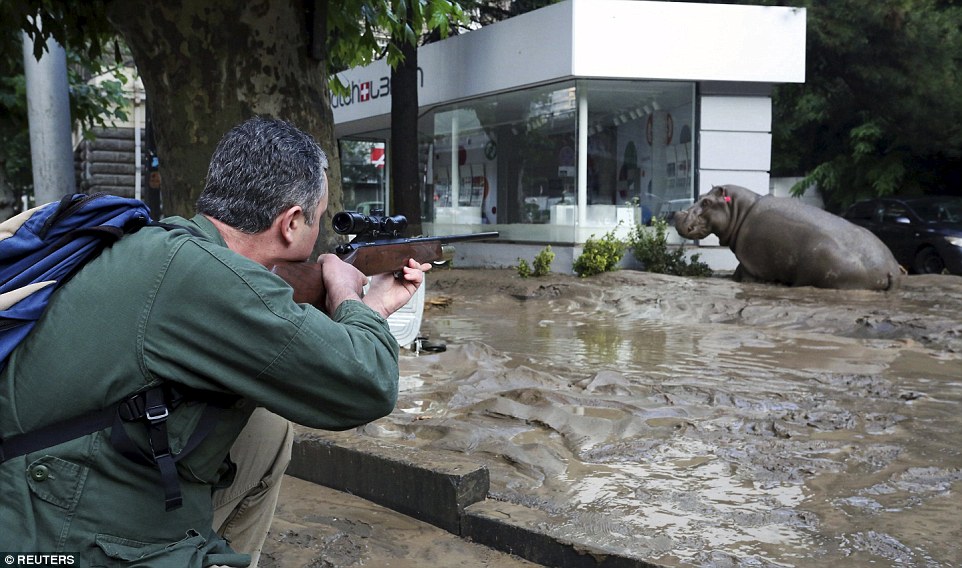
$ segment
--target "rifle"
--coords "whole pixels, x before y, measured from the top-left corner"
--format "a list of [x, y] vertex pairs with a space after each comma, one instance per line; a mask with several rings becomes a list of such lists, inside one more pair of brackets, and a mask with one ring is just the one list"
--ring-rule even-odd
[[[359, 269], [364, 274], [368, 276], [400, 271], [411, 257], [420, 263], [444, 264], [453, 258], [453, 248], [450, 243], [473, 240], [484, 240], [498, 237], [499, 232], [486, 232], [430, 237], [407, 237], [401, 236], [407, 227], [407, 219], [404, 215], [385, 216], [381, 210], [372, 210], [371, 216], [352, 211], [345, 211], [335, 214], [332, 220], [332, 227], [337, 234], [356, 235], [350, 242], [338, 245], [333, 251], [338, 257]], [[295, 302], [319, 305], [324, 297], [324, 291], [320, 265], [314, 262], [305, 261], [279, 264], [271, 269], [293, 287]]]

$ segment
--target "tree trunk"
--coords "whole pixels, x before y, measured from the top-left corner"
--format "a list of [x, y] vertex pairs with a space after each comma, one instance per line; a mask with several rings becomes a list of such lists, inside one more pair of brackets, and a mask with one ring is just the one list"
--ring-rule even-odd
[[314, 137], [329, 155], [330, 206], [323, 222], [321, 241], [333, 241], [333, 232], [327, 230], [332, 213], [340, 210], [342, 202], [339, 167], [327, 81], [327, 63], [323, 45], [326, 2], [245, 2], [213, 3], [202, 0], [173, 0], [165, 2], [115, 1], [108, 3], [108, 17], [130, 46], [150, 103], [153, 132], [162, 175], [161, 190], [164, 215], [193, 216], [195, 203], [204, 185], [208, 163], [218, 141], [233, 126], [255, 115], [285, 119]]
[[400, 47], [405, 59], [391, 72], [391, 161], [393, 208], [393, 213], [405, 215], [408, 220], [408, 235], [413, 236], [422, 234], [420, 187], [419, 144], [418, 135], [418, 70], [417, 47], [404, 42]]

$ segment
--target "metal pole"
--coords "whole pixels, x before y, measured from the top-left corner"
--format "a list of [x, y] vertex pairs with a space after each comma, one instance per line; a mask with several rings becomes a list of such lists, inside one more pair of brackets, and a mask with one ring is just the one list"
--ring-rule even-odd
[[47, 40], [47, 49], [39, 61], [34, 56], [34, 41], [23, 32], [23, 52], [35, 203], [40, 204], [58, 200], [65, 195], [76, 192], [65, 50], [52, 38]]
[[454, 213], [454, 223], [460, 222], [458, 214], [460, 186], [460, 166], [459, 145], [460, 129], [459, 118], [460, 110], [455, 110], [452, 112], [451, 131], [451, 206]]
[[136, 84], [134, 86], [134, 110], [133, 115], [135, 134], [135, 187], [134, 198], [139, 200], [142, 199], [142, 167], [143, 163], [142, 152], [141, 125], [142, 119], [141, 92]]
[[577, 132], [578, 140], [577, 147], [577, 227], [584, 227], [587, 223], [587, 215], [588, 203], [587, 194], [588, 162], [588, 99], [587, 88], [582, 84], [578, 84], [576, 92], [577, 98]]

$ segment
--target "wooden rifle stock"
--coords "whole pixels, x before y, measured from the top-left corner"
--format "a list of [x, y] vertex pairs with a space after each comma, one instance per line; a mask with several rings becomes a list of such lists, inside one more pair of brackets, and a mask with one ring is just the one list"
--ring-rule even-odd
[[[344, 261], [354, 266], [364, 274], [369, 276], [400, 271], [412, 258], [421, 263], [441, 263], [449, 261], [453, 256], [453, 249], [449, 243], [473, 240], [496, 239], [498, 232], [477, 233], [431, 237], [393, 238], [380, 240], [356, 241], [337, 247], [335, 253]], [[283, 263], [273, 266], [272, 271], [290, 284], [294, 291], [294, 302], [307, 303], [320, 307], [324, 299], [324, 288], [321, 265], [315, 262], [304, 261]]]

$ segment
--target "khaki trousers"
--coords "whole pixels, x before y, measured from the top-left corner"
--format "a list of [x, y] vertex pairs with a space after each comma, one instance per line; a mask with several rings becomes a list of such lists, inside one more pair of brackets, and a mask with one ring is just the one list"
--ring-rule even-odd
[[256, 567], [273, 518], [283, 476], [290, 461], [293, 441], [293, 428], [290, 421], [259, 407], [253, 414], [232, 447], [230, 454], [237, 467], [236, 477], [231, 486], [215, 491], [213, 495], [214, 517], [213, 526], [221, 536], [227, 540], [235, 551], [252, 555], [251, 568]]

